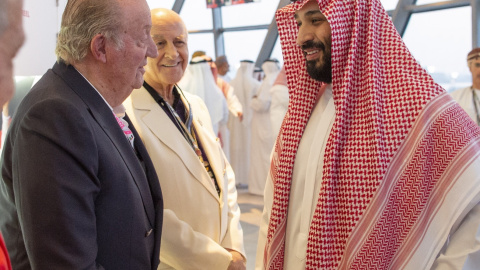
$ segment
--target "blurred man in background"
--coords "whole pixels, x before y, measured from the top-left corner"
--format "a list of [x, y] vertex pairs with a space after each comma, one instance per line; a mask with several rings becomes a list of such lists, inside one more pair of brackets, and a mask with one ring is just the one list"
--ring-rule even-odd
[[227, 57], [224, 55], [223, 55], [216, 58], [215, 63], [218, 70], [219, 77], [228, 83], [232, 80], [231, 79], [228, 75], [227, 73], [230, 71], [230, 66], [228, 62]]
[[0, 105], [2, 106], [12, 97], [14, 92], [13, 67], [13, 59], [23, 43], [25, 38], [23, 28], [22, 14], [23, 0], [0, 0], [0, 85]]
[[[23, 0], [0, 0], [0, 107], [4, 105], [13, 95], [15, 88], [14, 89], [13, 72], [13, 60], [23, 43], [25, 38], [24, 36], [22, 14]], [[11, 269], [8, 253], [1, 234], [0, 232], [0, 269]]]
[[451, 95], [468, 114], [479, 126], [480, 124], [480, 98], [479, 100], [480, 92], [480, 48], [475, 48], [468, 53], [467, 58], [467, 64], [470, 71], [472, 75], [472, 85], [467, 87], [456, 90], [451, 93]]

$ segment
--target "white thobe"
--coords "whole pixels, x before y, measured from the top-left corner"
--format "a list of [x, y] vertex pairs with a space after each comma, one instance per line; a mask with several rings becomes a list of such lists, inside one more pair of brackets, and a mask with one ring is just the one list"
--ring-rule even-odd
[[253, 115], [251, 123], [251, 135], [250, 158], [250, 167], [248, 177], [248, 188], [250, 194], [263, 195], [265, 184], [269, 170], [270, 158], [270, 154], [274, 144], [275, 138], [271, 127], [270, 112], [271, 96], [269, 90], [271, 86], [265, 80], [262, 84], [256, 97], [253, 98], [251, 102], [251, 107], [253, 110]]
[[229, 77], [231, 76], [228, 76], [228, 73], [224, 75], [220, 75], [220, 74], [217, 76], [221, 78], [228, 83], [230, 83], [231, 80], [233, 80]]
[[[231, 117], [237, 118], [239, 113], [243, 113], [243, 108], [237, 96], [235, 95], [233, 87], [229, 85], [228, 88], [224, 94], [228, 108], [228, 110], [230, 113], [225, 119], [227, 121], [222, 121], [219, 126], [219, 134], [221, 138], [222, 148], [226, 157], [229, 162], [230, 160], [230, 134], [229, 129], [227, 125]], [[217, 82], [217, 85], [222, 85]]]
[[[472, 88], [471, 86], [463, 88], [459, 89], [458, 89], [450, 93], [452, 97], [467, 113], [476, 123], [477, 121], [477, 113], [475, 109], [474, 102], [474, 98], [472, 92]], [[476, 89], [474, 89], [477, 96], [478, 97], [480, 98], [480, 90]], [[480, 114], [480, 103], [477, 99], [477, 107]]]
[[[299, 145], [294, 165], [288, 210], [286, 231], [284, 269], [289, 270], [305, 269], [308, 234], [312, 219], [318, 199], [318, 195], [320, 191], [323, 172], [325, 145], [334, 120], [335, 112], [331, 91], [332, 91], [330, 84], [317, 103], [307, 124]], [[460, 224], [450, 235], [449, 239], [435, 261], [431, 269], [457, 269], [468, 270], [479, 269], [480, 263], [480, 208], [478, 204], [469, 212]], [[260, 226], [255, 270], [263, 269], [263, 259], [270, 214], [273, 202], [273, 187], [270, 174], [265, 189], [263, 214]]]
[[[219, 96], [219, 97], [216, 102], [221, 103], [221, 116], [219, 117], [219, 121], [215, 123], [212, 122], [213, 129], [216, 135], [219, 136], [220, 132], [220, 131], [225, 132], [225, 129], [227, 129], [227, 133], [223, 136], [229, 136], [228, 134], [228, 130], [227, 126], [229, 114], [228, 105], [226, 100], [223, 96]], [[210, 109], [207, 104], [207, 108], [210, 110]]]
[[279, 131], [285, 115], [287, 111], [288, 107], [289, 96], [288, 91], [288, 87], [282, 84], [278, 84], [271, 87], [270, 92], [272, 97], [270, 111], [270, 115], [272, 130], [272, 134], [273, 132], [275, 139], [277, 136]]
[[238, 117], [229, 117], [228, 127], [230, 132], [230, 162], [235, 174], [237, 184], [246, 185], [248, 184], [248, 175], [250, 167], [250, 155], [251, 133], [251, 123], [253, 111], [250, 106], [252, 98], [257, 92], [260, 82], [256, 81], [252, 76], [254, 67], [254, 63], [242, 62], [235, 78], [232, 80], [231, 85], [237, 98], [242, 106], [243, 112], [243, 118], [242, 122]]
[[265, 73], [265, 77], [262, 82], [256, 95], [251, 102], [251, 108], [253, 109], [253, 113], [251, 125], [251, 142], [250, 167], [248, 177], [248, 188], [250, 194], [263, 195], [270, 166], [270, 154], [274, 144], [275, 136], [272, 131], [270, 116], [270, 108], [272, 97], [270, 91], [280, 71], [280, 69], [277, 62], [271, 61], [266, 61], [261, 65]]

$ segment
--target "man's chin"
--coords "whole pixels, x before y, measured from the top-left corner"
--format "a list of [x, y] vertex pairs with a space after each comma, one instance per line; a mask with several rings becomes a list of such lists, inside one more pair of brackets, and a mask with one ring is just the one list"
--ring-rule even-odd
[[133, 85], [134, 89], [136, 89], [141, 88], [143, 85], [144, 79], [143, 74], [139, 73], [136, 77], [134, 83], [133, 81]]
[[318, 60], [308, 60], [310, 61], [306, 61], [306, 70], [310, 77], [317, 81], [325, 83], [331, 83], [332, 79], [331, 70], [331, 65], [329, 65], [325, 66], [325, 63], [318, 63]]

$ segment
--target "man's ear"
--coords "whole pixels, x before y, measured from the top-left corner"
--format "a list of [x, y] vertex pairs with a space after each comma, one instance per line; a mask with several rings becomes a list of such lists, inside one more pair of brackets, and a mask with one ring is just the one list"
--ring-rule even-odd
[[90, 50], [94, 58], [104, 63], [106, 63], [106, 40], [105, 36], [101, 34], [96, 34], [92, 39], [90, 45]]

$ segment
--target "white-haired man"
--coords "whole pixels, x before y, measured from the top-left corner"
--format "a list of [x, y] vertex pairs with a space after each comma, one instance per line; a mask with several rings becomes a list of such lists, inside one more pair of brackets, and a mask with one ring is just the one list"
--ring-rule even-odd
[[163, 211], [163, 200], [155, 170], [146, 150], [126, 115], [123, 120], [119, 107], [132, 91], [142, 85], [146, 58], [157, 56], [156, 47], [150, 35], [151, 23], [149, 8], [146, 1], [128, 0], [69, 0], [65, 9], [56, 49], [58, 60], [52, 68], [46, 72], [25, 97], [16, 111], [4, 146], [2, 158], [2, 180], [0, 184], [0, 227], [10, 254], [13, 269], [145, 269], [156, 270], [158, 265]]

